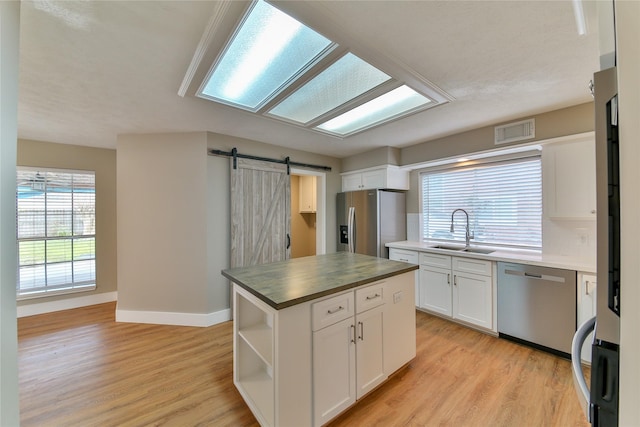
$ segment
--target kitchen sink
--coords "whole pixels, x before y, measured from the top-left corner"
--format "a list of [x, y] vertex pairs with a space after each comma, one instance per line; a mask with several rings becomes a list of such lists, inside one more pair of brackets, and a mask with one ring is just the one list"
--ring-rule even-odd
[[439, 249], [455, 251], [471, 253], [485, 254], [489, 254], [495, 251], [491, 249], [478, 248], [474, 247], [469, 247], [465, 248], [464, 246], [450, 245], [438, 245], [431, 247], [434, 249]]
[[471, 253], [488, 254], [493, 252], [495, 251], [490, 249], [476, 248], [466, 248], [461, 251]]
[[464, 246], [448, 245], [437, 245], [432, 247], [434, 249], [439, 249], [457, 251], [461, 251], [465, 249], [465, 247]]

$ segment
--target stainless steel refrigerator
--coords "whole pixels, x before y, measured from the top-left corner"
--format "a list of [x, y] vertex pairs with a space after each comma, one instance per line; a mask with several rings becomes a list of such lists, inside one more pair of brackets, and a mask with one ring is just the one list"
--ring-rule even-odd
[[[618, 426], [619, 376], [620, 316], [621, 303], [620, 282], [620, 234], [619, 151], [618, 128], [618, 113], [616, 67], [598, 72], [594, 76], [594, 92], [596, 139], [597, 244], [597, 267], [596, 316], [579, 327], [574, 337], [572, 345], [572, 360], [574, 381], [584, 411], [593, 426]], [[588, 334], [594, 329], [590, 386], [586, 382], [580, 364], [580, 350]]]
[[388, 251], [384, 244], [391, 242], [406, 240], [406, 197], [404, 192], [374, 189], [340, 193], [337, 194], [338, 251], [346, 251], [386, 258], [388, 258]]

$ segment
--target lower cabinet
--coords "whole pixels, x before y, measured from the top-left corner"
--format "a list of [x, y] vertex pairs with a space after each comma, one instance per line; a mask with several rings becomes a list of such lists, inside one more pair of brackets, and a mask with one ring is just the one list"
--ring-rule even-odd
[[[384, 381], [387, 377], [384, 367], [384, 348], [383, 335], [384, 313], [384, 281], [356, 291], [355, 301], [356, 315], [329, 326], [313, 332], [313, 384], [314, 406], [314, 425], [319, 426], [326, 423]], [[313, 311], [324, 317], [339, 308], [323, 308], [331, 305], [326, 303], [340, 298], [344, 300], [345, 296], [339, 296], [317, 303], [322, 309]], [[322, 322], [314, 318], [314, 325]], [[346, 295], [352, 296], [353, 292]]]
[[493, 313], [493, 287], [492, 262], [486, 260], [429, 253], [420, 253], [420, 308], [424, 309], [486, 329], [494, 330]]
[[446, 269], [427, 265], [421, 265], [420, 270], [420, 307], [446, 316], [452, 316], [452, 298], [451, 279], [452, 273], [450, 268]]
[[[389, 259], [418, 265], [419, 263], [419, 252], [417, 251], [403, 249], [393, 248], [389, 248]], [[420, 306], [420, 297], [419, 274], [419, 270], [416, 270], [414, 274], [415, 274], [415, 306], [418, 307]]]
[[[596, 315], [597, 276], [580, 272], [578, 273], [577, 314], [578, 319], [577, 326], [579, 326]], [[588, 336], [583, 345], [581, 355], [581, 359], [586, 362], [591, 362], [591, 346], [593, 342], [593, 332]]]
[[415, 272], [411, 271], [337, 294], [276, 310], [236, 284], [233, 285], [234, 310], [234, 384], [261, 425], [266, 426], [320, 426], [327, 423], [386, 380], [392, 374], [416, 356], [416, 342], [414, 292]]
[[492, 277], [475, 274], [466, 273], [454, 270], [453, 279], [453, 302], [452, 306], [453, 314], [453, 318], [488, 329], [492, 329]]
[[356, 315], [356, 399], [361, 398], [380, 384], [387, 378], [384, 370], [383, 355], [383, 306], [375, 308]]
[[353, 318], [349, 318], [313, 333], [313, 385], [314, 407], [314, 425], [319, 426], [327, 422], [354, 403], [356, 399], [356, 368], [355, 327]]

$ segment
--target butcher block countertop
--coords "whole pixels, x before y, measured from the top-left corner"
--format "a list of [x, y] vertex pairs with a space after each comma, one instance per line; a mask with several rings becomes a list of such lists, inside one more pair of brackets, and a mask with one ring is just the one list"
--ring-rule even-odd
[[345, 252], [291, 259], [284, 261], [253, 266], [228, 269], [222, 270], [222, 275], [254, 295], [272, 307], [278, 310], [308, 301], [418, 269], [417, 265], [364, 255]]

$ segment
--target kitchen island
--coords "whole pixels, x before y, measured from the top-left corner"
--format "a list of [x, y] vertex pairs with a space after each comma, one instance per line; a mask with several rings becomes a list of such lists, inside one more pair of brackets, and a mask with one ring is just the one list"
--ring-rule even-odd
[[356, 254], [341, 252], [261, 265], [223, 270], [222, 274], [233, 282], [234, 336], [234, 383], [261, 426], [319, 426], [327, 423], [381, 383], [416, 356], [415, 329], [414, 286], [416, 265]]

